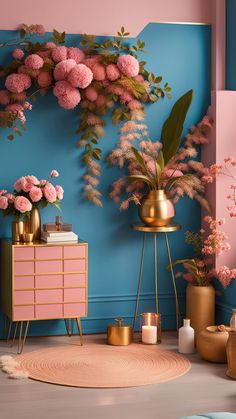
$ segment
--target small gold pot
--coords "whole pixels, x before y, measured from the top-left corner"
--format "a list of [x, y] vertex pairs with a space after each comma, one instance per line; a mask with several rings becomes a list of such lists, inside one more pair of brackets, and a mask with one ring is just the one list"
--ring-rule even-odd
[[215, 322], [215, 290], [213, 286], [196, 286], [189, 283], [186, 290], [186, 317], [190, 319], [190, 323], [193, 328], [195, 332], [195, 336], [196, 342], [202, 330], [204, 330], [209, 326], [213, 325]]
[[145, 196], [144, 196], [139, 207], [139, 216], [145, 225], [157, 227], [162, 226], [166, 226], [170, 224], [175, 215], [175, 208], [171, 200], [167, 196], [164, 190], [152, 190]]
[[33, 235], [33, 241], [37, 241], [40, 240], [41, 232], [41, 221], [40, 212], [38, 208], [33, 208], [30, 214], [30, 216], [25, 218], [24, 223], [24, 233], [32, 233]]
[[226, 350], [227, 340], [228, 340], [230, 328], [226, 327], [224, 331], [220, 331], [218, 326], [209, 326], [199, 334], [197, 341], [197, 349], [202, 358], [208, 361], [218, 363], [227, 363]]
[[229, 337], [227, 343], [226, 350], [228, 366], [227, 373], [226, 371], [227, 376], [232, 377], [230, 378], [236, 379], [236, 331], [232, 330], [229, 333]]
[[13, 243], [16, 242], [20, 242], [21, 237], [24, 232], [24, 222], [22, 220], [16, 219], [12, 222], [12, 239]]
[[123, 319], [119, 318], [114, 320], [118, 323], [113, 325], [108, 325], [107, 330], [107, 342], [109, 345], [122, 346], [126, 346], [132, 343], [133, 333], [133, 331], [130, 325], [124, 325], [123, 323]]

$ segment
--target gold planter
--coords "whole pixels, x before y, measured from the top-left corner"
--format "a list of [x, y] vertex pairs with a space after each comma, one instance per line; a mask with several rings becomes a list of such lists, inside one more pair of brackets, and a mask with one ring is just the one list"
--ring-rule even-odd
[[186, 317], [190, 319], [190, 325], [194, 328], [195, 332], [195, 336], [196, 342], [202, 330], [204, 330], [209, 326], [213, 325], [215, 322], [215, 290], [213, 286], [195, 286], [191, 284], [188, 284], [186, 292]]
[[227, 340], [228, 340], [230, 328], [226, 327], [224, 331], [219, 331], [218, 326], [209, 326], [199, 334], [197, 341], [197, 349], [202, 358], [208, 361], [218, 363], [227, 363], [226, 350]]
[[150, 226], [157, 227], [162, 226], [166, 226], [170, 224], [175, 215], [175, 208], [171, 200], [167, 196], [164, 190], [151, 190], [147, 195], [142, 198], [141, 204], [139, 208], [139, 216], [145, 225]]
[[230, 378], [236, 379], [236, 331], [231, 330], [229, 333], [229, 337], [227, 343], [226, 349], [228, 366], [227, 373], [226, 371], [227, 376], [232, 377]]
[[33, 208], [30, 214], [30, 216], [25, 218], [24, 225], [24, 233], [32, 233], [33, 235], [33, 241], [37, 241], [40, 240], [41, 232], [41, 220], [40, 213], [38, 208]]
[[133, 331], [130, 325], [124, 325], [123, 323], [123, 319], [119, 318], [114, 320], [118, 323], [116, 324], [108, 325], [107, 330], [107, 342], [109, 345], [120, 346], [126, 346], [132, 343], [133, 333]]
[[12, 239], [13, 243], [18, 242], [20, 242], [22, 234], [24, 233], [24, 222], [22, 220], [16, 219], [12, 222]]

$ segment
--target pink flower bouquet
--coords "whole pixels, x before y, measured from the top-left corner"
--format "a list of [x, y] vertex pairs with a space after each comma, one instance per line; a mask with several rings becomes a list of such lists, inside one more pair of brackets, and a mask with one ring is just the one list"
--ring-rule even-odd
[[29, 215], [33, 208], [41, 206], [45, 208], [48, 204], [53, 205], [60, 209], [60, 202], [63, 198], [64, 189], [59, 185], [55, 186], [50, 181], [52, 178], [60, 176], [56, 170], [52, 170], [48, 180], [38, 180], [36, 176], [30, 175], [24, 176], [18, 179], [14, 184], [14, 193], [8, 193], [7, 190], [0, 190], [0, 210], [2, 210], [4, 215], [12, 215], [16, 216]]
[[200, 233], [186, 232], [185, 239], [188, 244], [192, 245], [196, 255], [193, 259], [186, 259], [176, 260], [173, 264], [173, 266], [180, 264], [184, 266], [186, 272], [178, 272], [175, 277], [182, 277], [186, 280], [194, 285], [201, 286], [208, 286], [214, 278], [217, 278], [223, 287], [226, 288], [236, 276], [236, 269], [231, 269], [226, 266], [221, 266], [217, 269], [214, 268], [214, 255], [220, 255], [230, 250], [230, 245], [227, 241], [227, 235], [219, 228], [225, 224], [225, 219], [219, 219], [217, 220], [207, 215], [204, 219], [206, 227], [209, 231], [205, 237], [205, 230], [201, 228]]

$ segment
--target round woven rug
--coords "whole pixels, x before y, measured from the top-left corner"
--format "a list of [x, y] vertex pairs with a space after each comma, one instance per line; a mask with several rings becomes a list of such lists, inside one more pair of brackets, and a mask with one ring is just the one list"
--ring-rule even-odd
[[187, 358], [173, 352], [167, 350], [163, 350], [160, 346], [152, 345], [144, 345], [136, 343], [123, 347], [117, 347], [99, 343], [90, 342], [85, 344], [82, 347], [76, 344], [69, 344], [65, 346], [48, 348], [31, 352], [18, 356], [16, 359], [22, 369], [28, 371], [30, 379], [61, 385], [79, 387], [107, 388], [118, 387], [131, 387], [164, 382], [179, 377], [184, 374], [190, 369], [191, 365]]

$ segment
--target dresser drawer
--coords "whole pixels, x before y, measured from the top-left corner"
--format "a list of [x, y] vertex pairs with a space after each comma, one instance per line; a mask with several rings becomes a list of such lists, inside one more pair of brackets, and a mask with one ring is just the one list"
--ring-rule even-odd
[[34, 258], [34, 248], [32, 247], [22, 247], [16, 248], [15, 246], [14, 251], [14, 259], [17, 260], [33, 260]]
[[19, 277], [15, 277], [14, 280], [14, 289], [25, 289], [34, 288], [34, 276], [21, 276]]
[[19, 304], [25, 304], [34, 303], [34, 291], [32, 290], [24, 290], [20, 291], [14, 291], [14, 305]]
[[63, 305], [61, 304], [49, 304], [45, 305], [36, 305], [35, 308], [35, 313], [36, 311], [35, 318], [38, 319], [48, 319], [52, 318], [53, 319], [62, 318], [63, 316]]
[[37, 259], [59, 259], [63, 257], [62, 248], [62, 246], [37, 246], [39, 247], [35, 247], [35, 255]]
[[72, 288], [70, 289], [64, 289], [64, 301], [67, 302], [74, 302], [85, 301], [86, 296], [86, 292], [85, 288]]
[[80, 245], [74, 246], [68, 245], [70, 246], [64, 246], [64, 258], [85, 258], [86, 256], [86, 245]]
[[85, 316], [86, 314], [86, 304], [84, 303], [73, 303], [75, 304], [70, 303], [68, 304], [64, 304], [64, 316], [67, 317], [76, 317]]
[[79, 272], [84, 273], [86, 270], [86, 263], [85, 259], [80, 259], [82, 260], [64, 260], [64, 272]]
[[14, 274], [17, 275], [21, 275], [34, 274], [34, 262], [14, 262]]
[[86, 274], [64, 274], [64, 286], [67, 287], [72, 286], [76, 287], [77, 286], [81, 286], [86, 285]]
[[62, 272], [63, 270], [63, 261], [51, 261], [47, 260], [49, 261], [36, 261], [35, 264], [35, 272], [38, 273], [53, 273]]
[[63, 302], [63, 289], [59, 289], [55, 290], [36, 290], [35, 294], [36, 298], [36, 303], [56, 303]]
[[35, 287], [38, 288], [45, 288], [62, 287], [63, 285], [63, 275], [43, 275], [37, 276], [36, 274], [35, 279]]
[[29, 320], [34, 319], [34, 306], [32, 305], [28, 305], [30, 306], [15, 306], [13, 310], [13, 321]]

